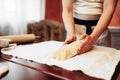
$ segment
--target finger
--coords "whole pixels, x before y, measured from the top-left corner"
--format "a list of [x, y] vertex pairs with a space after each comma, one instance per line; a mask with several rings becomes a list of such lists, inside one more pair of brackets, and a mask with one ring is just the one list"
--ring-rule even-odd
[[83, 44], [84, 47], [81, 48], [85, 51], [89, 51], [92, 47], [93, 48], [94, 43], [92, 42], [91, 41], [91, 36], [88, 35], [84, 41], [84, 43], [87, 43], [85, 45]]
[[88, 44], [84, 46], [85, 47], [81, 49], [83, 50], [81, 51], [86, 52], [92, 49], [93, 47], [94, 46], [90, 43], [88, 43]]
[[83, 48], [79, 50], [78, 48], [78, 54], [82, 54], [88, 51], [90, 49], [86, 48]]
[[84, 53], [83, 52], [82, 49], [80, 50], [78, 49], [77, 53], [80, 54]]
[[66, 39], [64, 44], [68, 44], [76, 40], [76, 37], [71, 37], [73, 38], [68, 38]]
[[83, 34], [80, 38], [82, 41], [87, 35], [87, 34]]
[[64, 44], [65, 45], [69, 43], [69, 41], [65, 41]]
[[82, 54], [86, 52], [88, 51], [85, 49], [83, 49], [79, 50], [78, 48], [78, 54]]
[[90, 39], [90, 36], [88, 35], [87, 34], [85, 40], [84, 38], [84, 43], [88, 43]]
[[73, 41], [71, 39], [67, 39], [66, 41], [65, 39], [64, 45], [67, 44], [71, 43]]
[[89, 40], [89, 36], [87, 34], [86, 37], [82, 42], [81, 47], [80, 45], [80, 49], [84, 48], [84, 46], [88, 44]]
[[[79, 48], [78, 51], [81, 54], [81, 53], [84, 53], [89, 50], [88, 44], [89, 44], [89, 39], [90, 39], [90, 36], [88, 35], [86, 37], [85, 40], [82, 43]], [[88, 48], [87, 47], [88, 47]]]

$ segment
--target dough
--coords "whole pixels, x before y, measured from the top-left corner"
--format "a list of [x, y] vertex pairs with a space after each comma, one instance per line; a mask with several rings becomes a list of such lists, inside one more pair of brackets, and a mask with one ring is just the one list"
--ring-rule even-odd
[[5, 66], [0, 67], [0, 79], [3, 75], [4, 77], [4, 73], [5, 74], [9, 71], [8, 67], [4, 65]]
[[63, 60], [68, 59], [78, 54], [77, 52], [79, 47], [80, 47], [81, 43], [81, 41], [75, 41], [71, 43], [66, 45], [63, 45], [61, 48], [54, 52], [52, 58], [58, 60]]

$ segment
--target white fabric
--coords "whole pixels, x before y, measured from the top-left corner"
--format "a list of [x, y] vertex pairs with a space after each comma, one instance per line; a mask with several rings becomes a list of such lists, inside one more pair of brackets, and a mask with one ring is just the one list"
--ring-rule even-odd
[[88, 14], [101, 14], [102, 12], [103, 4], [103, 0], [75, 0], [73, 3], [73, 10], [75, 13]]
[[[84, 73], [90, 76], [103, 79], [106, 80], [110, 80], [115, 70], [116, 65], [117, 65], [120, 60], [120, 52], [118, 50], [111, 48], [97, 46], [96, 45], [94, 49], [84, 54], [78, 55], [72, 58], [62, 61], [58, 61], [51, 58], [52, 54], [63, 45], [63, 42], [53, 41], [47, 41], [45, 42], [37, 43], [29, 45], [22, 45], [18, 46], [15, 48], [3, 48], [2, 51], [5, 54], [16, 56], [18, 56], [20, 58], [31, 60], [41, 63], [51, 65], [55, 65], [62, 68], [73, 71], [74, 70], [80, 70]], [[96, 49], [97, 53], [93, 51], [95, 51]]]

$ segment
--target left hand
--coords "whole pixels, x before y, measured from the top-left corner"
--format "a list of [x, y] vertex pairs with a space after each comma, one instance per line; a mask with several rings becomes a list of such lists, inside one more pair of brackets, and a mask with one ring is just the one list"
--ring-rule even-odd
[[82, 39], [82, 45], [81, 43], [79, 50], [78, 48], [78, 53], [81, 54], [86, 52], [92, 49], [95, 42], [93, 38], [91, 38], [93, 37], [87, 34], [83, 34], [80, 38], [81, 41]]

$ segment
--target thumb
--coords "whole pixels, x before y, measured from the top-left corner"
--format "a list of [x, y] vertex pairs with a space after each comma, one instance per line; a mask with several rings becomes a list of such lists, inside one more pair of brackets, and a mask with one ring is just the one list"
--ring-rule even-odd
[[87, 34], [83, 34], [82, 36], [81, 34], [80, 40], [82, 40], [86, 38], [87, 36]]

